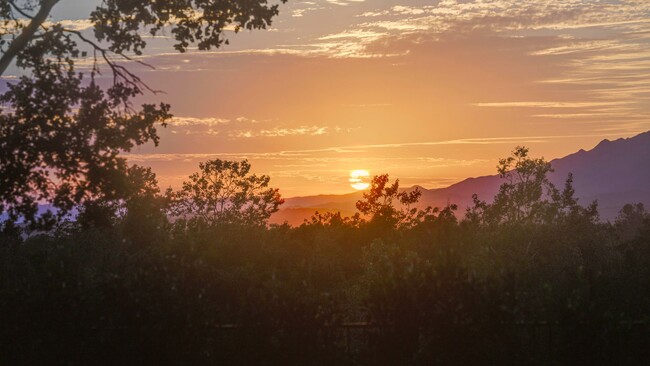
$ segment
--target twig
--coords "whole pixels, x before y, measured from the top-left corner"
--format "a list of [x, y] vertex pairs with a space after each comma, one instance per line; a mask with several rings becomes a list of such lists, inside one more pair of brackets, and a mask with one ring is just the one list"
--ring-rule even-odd
[[13, 0], [8, 0], [8, 3], [19, 13], [23, 16], [29, 19], [33, 20], [33, 16], [32, 16], [28, 14], [23, 10], [15, 4]]
[[[114, 84], [116, 84], [119, 78], [139, 91], [142, 87], [154, 94], [159, 94], [164, 92], [162, 91], [153, 89], [146, 84], [141, 78], [130, 71], [125, 67], [116, 63], [111, 57], [110, 51], [102, 47], [86, 37], [79, 31], [62, 28], [62, 31], [76, 35], [79, 39], [93, 47], [95, 54], [98, 52], [112, 71], [114, 76]], [[142, 61], [133, 59], [133, 58], [120, 52], [114, 54], [116, 54], [128, 61], [135, 62], [151, 69], [155, 69], [155, 67]], [[95, 64], [93, 68], [96, 69], [97, 58], [95, 55]]]

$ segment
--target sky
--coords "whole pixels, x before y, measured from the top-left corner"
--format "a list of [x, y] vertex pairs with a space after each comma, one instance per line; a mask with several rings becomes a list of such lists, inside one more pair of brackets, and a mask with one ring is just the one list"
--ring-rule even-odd
[[[131, 163], [153, 167], [162, 187], [179, 187], [182, 181], [198, 169], [198, 163], [209, 159], [250, 160], [254, 173], [271, 175], [271, 185], [279, 188], [284, 197], [351, 192], [349, 173], [359, 169], [400, 179], [402, 186], [444, 187], [469, 177], [495, 174], [497, 161], [518, 145], [530, 146], [532, 155], [552, 159], [595, 146], [600, 140], [632, 136], [650, 129], [650, 0], [509, 0], [439, 1], [329, 0], [293, 1], [280, 5], [280, 14], [268, 30], [227, 34], [231, 44], [215, 51], [175, 53], [170, 40], [162, 38], [149, 39], [144, 59], [156, 68], [151, 71], [130, 65], [152, 87], [165, 93], [145, 96], [141, 102], [170, 102], [175, 117], [160, 133], [160, 146], [141, 146], [126, 155]], [[61, 0], [51, 18], [85, 30], [87, 15], [100, 1]]]

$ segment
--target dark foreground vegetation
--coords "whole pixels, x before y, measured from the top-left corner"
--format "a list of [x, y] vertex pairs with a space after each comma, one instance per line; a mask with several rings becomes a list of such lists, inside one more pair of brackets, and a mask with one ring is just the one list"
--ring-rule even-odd
[[650, 215], [642, 205], [626, 205], [614, 223], [600, 222], [596, 205], [578, 206], [569, 180], [561, 190], [545, 180], [551, 165], [540, 159], [531, 159], [522, 147], [498, 165], [505, 182], [498, 195], [488, 203], [475, 196], [475, 206], [465, 213], [455, 212], [455, 207], [421, 210], [412, 208], [419, 196], [417, 191], [403, 191], [386, 176], [376, 176], [371, 189], [357, 206], [362, 215], [350, 218], [318, 214], [298, 228], [264, 225], [270, 214], [282, 203], [277, 190], [267, 188], [268, 177], [250, 176], [248, 163], [215, 161], [204, 164], [179, 192], [159, 193], [149, 170], [134, 168], [130, 173], [136, 189], [124, 200], [86, 202], [75, 221], [60, 223], [46, 232], [21, 233], [17, 224], [5, 221], [0, 242], [0, 363], [8, 365], [31, 364], [102, 365], [130, 364], [247, 365], [641, 365], [650, 360]]

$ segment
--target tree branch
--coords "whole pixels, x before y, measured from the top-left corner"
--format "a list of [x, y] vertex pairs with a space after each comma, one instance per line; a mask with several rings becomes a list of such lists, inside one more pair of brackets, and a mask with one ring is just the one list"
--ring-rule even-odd
[[[154, 94], [158, 94], [163, 91], [155, 90], [150, 87], [139, 77], [123, 66], [119, 65], [111, 58], [108, 50], [100, 46], [96, 43], [87, 38], [80, 32], [75, 30], [63, 29], [64, 32], [74, 34], [84, 42], [93, 47], [95, 52], [99, 52], [106, 63], [112, 70], [115, 82], [119, 79], [121, 79], [128, 84], [138, 89], [143, 88]], [[122, 53], [118, 53], [116, 54], [128, 61], [132, 61], [149, 68], [156, 69], [151, 65], [140, 60], [136, 60]]]
[[26, 13], [25, 11], [15, 4], [15, 2], [11, 0], [8, 0], [8, 2], [15, 10], [16, 11], [23, 16], [29, 19], [33, 19], [34, 17]]
[[24, 28], [20, 35], [13, 40], [6, 51], [0, 59], [0, 76], [4, 74], [6, 70], [16, 56], [27, 46], [34, 36], [39, 27], [45, 22], [53, 7], [57, 4], [59, 0], [43, 0], [41, 7], [36, 15], [31, 20], [28, 26]]

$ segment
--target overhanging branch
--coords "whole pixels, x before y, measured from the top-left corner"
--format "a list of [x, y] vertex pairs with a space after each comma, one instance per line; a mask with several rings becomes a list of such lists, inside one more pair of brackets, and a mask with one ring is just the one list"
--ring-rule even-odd
[[[129, 85], [138, 89], [143, 88], [154, 94], [157, 94], [161, 92], [160, 90], [155, 90], [150, 87], [139, 77], [130, 71], [125, 67], [116, 63], [111, 57], [109, 51], [86, 37], [79, 31], [67, 29], [63, 29], [64, 32], [70, 33], [76, 35], [81, 40], [92, 47], [97, 54], [98, 52], [111, 70], [112, 70], [115, 83], [119, 78]], [[136, 60], [122, 53], [118, 53], [116, 54], [128, 61], [135, 62], [148, 68], [155, 69], [152, 65], [139, 60]], [[97, 59], [95, 56], [95, 64], [94, 66], [96, 69]]]
[[32, 40], [38, 29], [45, 21], [49, 15], [52, 9], [60, 0], [43, 0], [40, 8], [36, 15], [32, 17], [30, 22], [14, 40], [10, 44], [8, 48], [0, 59], [0, 76], [4, 75], [6, 70], [13, 60], [29, 43]]

